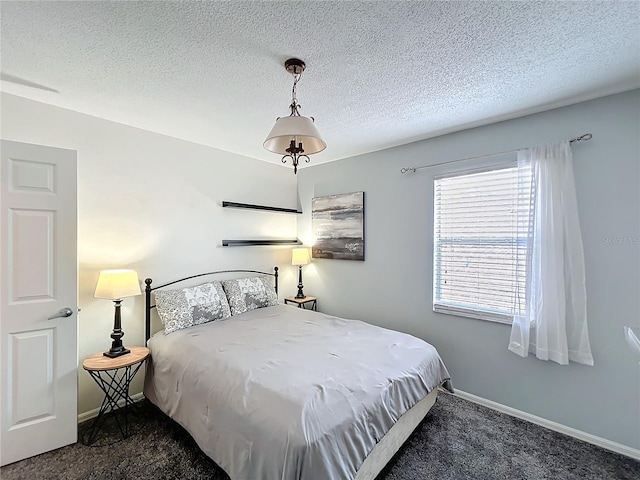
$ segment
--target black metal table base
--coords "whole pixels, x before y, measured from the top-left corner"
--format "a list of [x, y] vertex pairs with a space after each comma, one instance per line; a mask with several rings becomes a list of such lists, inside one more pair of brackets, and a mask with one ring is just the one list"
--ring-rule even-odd
[[[306, 302], [311, 304], [311, 306], [310, 310], [317, 311], [317, 300], [313, 300], [312, 302]], [[302, 308], [305, 309], [307, 308], [303, 305], [305, 304], [300, 304], [299, 303], [298, 308]]]
[[[91, 445], [96, 441], [99, 432], [103, 426], [108, 414], [111, 412], [123, 440], [131, 435], [130, 426], [128, 417], [130, 412], [139, 416], [141, 412], [129, 394], [130, 383], [144, 362], [140, 362], [135, 365], [131, 365], [117, 369], [99, 371], [87, 370], [96, 383], [105, 394], [103, 401], [97, 416], [81, 436], [82, 444]], [[124, 404], [119, 405], [120, 401]]]
[[284, 301], [285, 305], [286, 305], [290, 303], [296, 304], [297, 308], [306, 309], [307, 309], [305, 305], [309, 303], [311, 307], [310, 310], [317, 311], [317, 299], [311, 300], [304, 302], [296, 302], [291, 300], [287, 298], [286, 297]]

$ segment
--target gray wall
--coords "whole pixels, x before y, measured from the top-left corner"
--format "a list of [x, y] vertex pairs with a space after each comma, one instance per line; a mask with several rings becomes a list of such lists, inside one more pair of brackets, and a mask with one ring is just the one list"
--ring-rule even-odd
[[[623, 325], [640, 326], [640, 120], [640, 91], [637, 90], [331, 163], [303, 168], [298, 175], [298, 193], [304, 213], [298, 220], [298, 234], [308, 244], [312, 244], [311, 217], [312, 197], [357, 191], [365, 191], [365, 262], [314, 259], [304, 270], [305, 293], [319, 297], [319, 310], [348, 318], [356, 318], [418, 336], [437, 346], [458, 389], [636, 449], [640, 448], [640, 365], [624, 342]], [[586, 261], [589, 329], [595, 366], [560, 365], [531, 357], [523, 359], [507, 351], [510, 326], [432, 312], [432, 175], [448, 170], [439, 167], [402, 175], [399, 169], [564, 140], [588, 132], [592, 132], [594, 140], [573, 144], [575, 176]], [[457, 169], [481, 165], [483, 161], [456, 164]]]

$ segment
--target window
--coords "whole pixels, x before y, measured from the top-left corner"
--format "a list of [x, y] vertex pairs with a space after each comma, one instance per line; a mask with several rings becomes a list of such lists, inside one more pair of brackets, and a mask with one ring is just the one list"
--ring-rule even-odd
[[434, 179], [434, 311], [511, 324], [514, 315], [524, 314], [526, 306], [526, 271], [530, 249], [532, 185], [530, 167], [520, 167], [512, 165], [488, 171], [460, 174]]

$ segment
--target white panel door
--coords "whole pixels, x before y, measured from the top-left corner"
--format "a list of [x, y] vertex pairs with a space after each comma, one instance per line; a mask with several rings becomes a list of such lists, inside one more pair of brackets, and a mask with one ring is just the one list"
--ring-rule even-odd
[[6, 141], [0, 144], [1, 214], [0, 241], [1, 265], [0, 296], [0, 466], [75, 442], [77, 438], [77, 157], [75, 151]]

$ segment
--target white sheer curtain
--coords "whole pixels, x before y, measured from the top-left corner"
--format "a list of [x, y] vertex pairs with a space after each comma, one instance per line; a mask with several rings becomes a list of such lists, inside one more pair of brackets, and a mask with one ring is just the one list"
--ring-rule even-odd
[[522, 201], [530, 202], [529, 218], [519, 220], [518, 225], [525, 228], [529, 246], [525, 261], [527, 268], [527, 298], [525, 314], [514, 318], [509, 345], [509, 350], [523, 357], [533, 352], [540, 360], [551, 360], [561, 364], [568, 364], [569, 360], [588, 365], [593, 365], [587, 326], [584, 255], [579, 222], [572, 162], [572, 154], [569, 142], [555, 144], [518, 151], [518, 166], [532, 168], [531, 185], [525, 185], [523, 189], [529, 196]]

